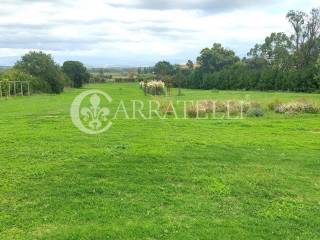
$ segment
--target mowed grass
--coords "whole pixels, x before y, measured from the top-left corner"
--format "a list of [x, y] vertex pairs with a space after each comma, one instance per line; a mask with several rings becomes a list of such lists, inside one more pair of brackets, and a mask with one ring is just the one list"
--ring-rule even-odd
[[[320, 116], [308, 114], [287, 116], [268, 113], [264, 118], [246, 118], [242, 120], [219, 120], [173, 119], [133, 120], [123, 119], [113, 120], [113, 127], [106, 133], [96, 136], [85, 135], [73, 126], [68, 114], [73, 98], [85, 89], [77, 90], [71, 89], [60, 95], [39, 95], [0, 101], [0, 239], [140, 239], [320, 239]], [[213, 99], [248, 99], [266, 104], [276, 99], [287, 101], [303, 98], [320, 102], [320, 95], [293, 93], [277, 93], [183, 90], [184, 96], [174, 98], [178, 100]], [[87, 89], [101, 89], [112, 95], [113, 101], [110, 108], [115, 111], [121, 98], [129, 106], [131, 98], [146, 101], [152, 98], [143, 94], [136, 84], [104, 84], [86, 86]]]

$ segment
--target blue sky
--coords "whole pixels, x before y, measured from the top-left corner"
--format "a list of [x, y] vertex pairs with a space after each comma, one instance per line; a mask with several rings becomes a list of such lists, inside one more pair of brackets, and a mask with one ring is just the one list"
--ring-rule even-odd
[[285, 32], [290, 34], [290, 27], [285, 18], [286, 13], [292, 9], [309, 12], [311, 8], [320, 6], [319, 0], [226, 0], [222, 1], [212, 0], [160, 0], [156, 1], [138, 0], [81, 0], [77, 1], [59, 0], [0, 0], [0, 65], [11, 65], [24, 54], [31, 50], [41, 50], [51, 54], [60, 63], [66, 60], [79, 60], [90, 66], [146, 66], [151, 65], [160, 60], [168, 60], [174, 63], [185, 63], [188, 59], [195, 60], [201, 50], [206, 47], [210, 47], [214, 42], [218, 42], [229, 48], [233, 49], [238, 55], [243, 56], [257, 43], [262, 42], [265, 37], [272, 32]]

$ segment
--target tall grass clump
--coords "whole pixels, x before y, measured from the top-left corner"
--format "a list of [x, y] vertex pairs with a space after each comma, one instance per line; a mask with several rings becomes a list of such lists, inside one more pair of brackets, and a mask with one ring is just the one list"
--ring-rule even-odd
[[306, 113], [315, 114], [320, 113], [320, 107], [318, 104], [311, 102], [309, 102], [304, 99], [301, 99], [299, 100], [286, 103], [282, 103], [274, 104], [273, 109], [276, 113], [289, 114], [297, 114]]
[[147, 93], [153, 95], [164, 95], [165, 93], [165, 83], [161, 81], [151, 81], [145, 82], [147, 81], [143, 81], [141, 82], [140, 83], [140, 88], [144, 90]]
[[190, 105], [187, 109], [187, 113], [188, 117], [192, 118], [205, 117], [207, 113], [207, 111], [204, 107], [199, 104], [194, 104]]

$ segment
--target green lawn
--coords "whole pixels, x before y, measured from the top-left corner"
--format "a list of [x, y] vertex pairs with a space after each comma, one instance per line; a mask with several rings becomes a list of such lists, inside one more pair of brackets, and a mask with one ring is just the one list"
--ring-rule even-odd
[[[262, 118], [248, 118], [241, 120], [219, 120], [173, 119], [133, 120], [119, 119], [113, 121], [113, 127], [107, 132], [97, 136], [85, 135], [72, 125], [69, 114], [70, 106], [75, 96], [84, 90], [67, 90], [59, 96], [37, 95], [0, 101], [0, 240], [24, 239], [104, 239], [245, 239], [320, 239], [320, 115], [280, 115], [268, 113]], [[201, 99], [248, 99], [266, 104], [276, 99], [287, 101], [303, 98], [320, 102], [320, 95], [293, 93], [266, 93], [252, 92], [183, 90], [184, 97], [174, 97], [180, 100]], [[127, 104], [132, 99], [148, 100], [136, 84], [100, 84], [85, 87], [105, 90], [114, 100], [111, 107], [114, 112], [118, 103], [123, 98]]]

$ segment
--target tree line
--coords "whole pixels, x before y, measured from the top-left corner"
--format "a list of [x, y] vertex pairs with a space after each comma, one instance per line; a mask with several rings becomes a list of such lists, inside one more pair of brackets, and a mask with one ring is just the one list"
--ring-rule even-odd
[[33, 92], [54, 93], [61, 93], [65, 86], [80, 88], [84, 84], [89, 82], [90, 76], [85, 66], [79, 61], [65, 61], [62, 66], [56, 63], [50, 54], [46, 54], [40, 51], [40, 52], [31, 51], [23, 56], [21, 60], [17, 61], [13, 67], [0, 74], [0, 81], [4, 82], [11, 81], [29, 81]]
[[166, 61], [159, 62], [152, 68], [144, 68], [139, 70], [140, 73], [147, 73], [154, 72], [158, 78], [167, 82], [167, 84], [179, 87], [203, 89], [217, 89], [230, 90], [234, 89], [249, 90], [275, 90], [288, 91], [311, 92], [320, 91], [320, 8], [312, 9], [309, 14], [299, 11], [292, 10], [287, 13], [286, 17], [292, 27], [292, 34], [288, 36], [286, 33], [272, 33], [260, 44], [256, 44], [249, 52], [245, 58], [241, 58], [236, 55], [234, 51], [224, 48], [220, 43], [214, 43], [211, 48], [206, 48], [202, 50], [195, 65], [190, 59], [185, 66], [173, 65]]

